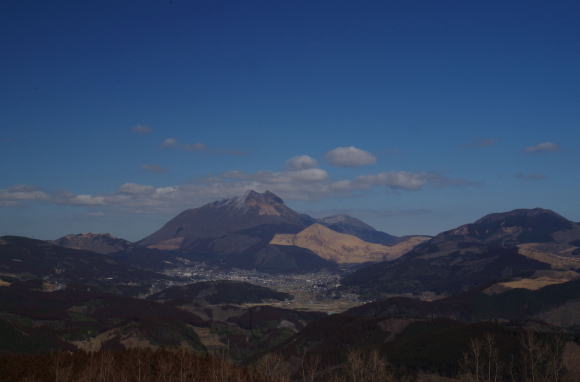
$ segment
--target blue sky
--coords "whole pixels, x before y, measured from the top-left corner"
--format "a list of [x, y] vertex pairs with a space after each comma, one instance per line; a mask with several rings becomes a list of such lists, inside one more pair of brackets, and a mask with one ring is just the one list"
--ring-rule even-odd
[[5, 0], [0, 5], [0, 232], [48, 239], [72, 232], [108, 232], [130, 239], [141, 239], [179, 211], [253, 188], [277, 192], [293, 208], [319, 216], [345, 211], [393, 234], [435, 233], [471, 221], [491, 212], [538, 206], [553, 209], [573, 220], [580, 221], [580, 178], [577, 168], [580, 161], [580, 4], [576, 1], [243, 1], [100, 1], [94, 2]]

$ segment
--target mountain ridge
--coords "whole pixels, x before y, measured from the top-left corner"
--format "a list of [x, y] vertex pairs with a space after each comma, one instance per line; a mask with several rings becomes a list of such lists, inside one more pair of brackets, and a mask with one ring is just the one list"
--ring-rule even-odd
[[431, 292], [439, 294], [455, 293], [486, 283], [512, 279], [516, 277], [531, 278], [536, 271], [548, 269], [565, 270], [576, 267], [580, 270], [580, 254], [577, 247], [571, 244], [580, 237], [580, 227], [552, 211], [537, 208], [535, 209], [520, 209], [488, 215], [471, 223], [443, 232], [418, 246], [404, 257], [391, 263], [383, 263], [363, 268], [344, 278], [345, 285], [361, 288], [369, 293], [418, 293]]
[[276, 234], [269, 244], [282, 245], [292, 245], [308, 249], [325, 259], [333, 261], [337, 263], [362, 263], [367, 262], [390, 261], [402, 256], [425, 239], [418, 237], [390, 246], [367, 242], [353, 235], [337, 232], [326, 226], [321, 224], [315, 223], [296, 234]]
[[394, 245], [404, 240], [405, 239], [375, 229], [375, 228], [359, 219], [346, 214], [337, 214], [318, 219], [317, 222], [337, 232], [353, 235], [367, 242], [386, 245]]

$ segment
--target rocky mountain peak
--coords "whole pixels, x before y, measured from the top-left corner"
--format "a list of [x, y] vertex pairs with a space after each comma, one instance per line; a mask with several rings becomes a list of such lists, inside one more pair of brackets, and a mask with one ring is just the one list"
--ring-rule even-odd
[[112, 236], [110, 233], [97, 233], [87, 232], [89, 233], [69, 234], [51, 242], [57, 245], [70, 248], [87, 250], [104, 254], [108, 254], [124, 250], [130, 247], [131, 243], [126, 240]]
[[284, 201], [279, 197], [273, 193], [269, 191], [265, 191], [264, 193], [259, 193], [253, 190], [249, 190], [242, 198], [244, 204], [248, 206], [263, 206], [270, 205], [268, 206], [284, 205]]
[[240, 196], [222, 200], [222, 201], [211, 203], [210, 206], [219, 208], [221, 207], [232, 208], [246, 212], [253, 208], [257, 209], [259, 215], [281, 216], [288, 209], [285, 205], [283, 200], [272, 192], [267, 191], [260, 193], [250, 189]]

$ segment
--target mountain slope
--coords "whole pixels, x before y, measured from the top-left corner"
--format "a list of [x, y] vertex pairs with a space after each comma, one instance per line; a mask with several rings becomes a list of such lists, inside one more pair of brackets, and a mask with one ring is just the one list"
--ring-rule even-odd
[[370, 243], [364, 241], [355, 236], [337, 232], [327, 227], [320, 224], [314, 224], [296, 234], [276, 234], [269, 244], [282, 245], [291, 245], [308, 249], [325, 259], [333, 261], [337, 263], [356, 263], [386, 261], [395, 259], [401, 256], [427, 238], [417, 238], [392, 246]]
[[363, 305], [348, 310], [343, 314], [377, 318], [399, 318], [416, 319], [447, 318], [471, 322], [486, 320], [510, 320], [514, 321], [539, 320], [555, 326], [569, 328], [580, 327], [580, 278], [566, 283], [551, 285], [536, 290], [514, 289], [498, 294], [490, 294], [482, 290], [474, 290], [454, 296], [434, 301], [423, 301], [411, 298], [397, 297]]
[[355, 236], [367, 242], [385, 245], [393, 245], [403, 240], [402, 239], [384, 232], [379, 231], [361, 220], [344, 214], [325, 217], [318, 220], [319, 223], [337, 232]]
[[334, 263], [324, 259], [307, 249], [294, 246], [282, 246], [269, 244], [277, 232], [291, 232], [296, 230], [296, 226], [285, 224], [278, 225], [274, 224], [267, 224], [227, 234], [217, 238], [198, 240], [178, 252], [178, 256], [193, 261], [202, 261], [206, 263], [227, 268], [255, 269], [259, 271], [271, 273], [300, 273], [315, 272], [325, 269], [331, 269], [337, 267]]
[[130, 249], [132, 247], [132, 243], [123, 239], [114, 237], [108, 233], [102, 234], [85, 233], [81, 234], [72, 234], [64, 236], [51, 242], [60, 246], [69, 248], [85, 250], [103, 254], [109, 254]]
[[[576, 240], [580, 239], [580, 226], [551, 211], [542, 209], [521, 209], [499, 214], [491, 214], [474, 222], [440, 234], [421, 245], [399, 260], [392, 263], [382, 263], [364, 268], [345, 278], [344, 283], [369, 294], [394, 293], [417, 293], [432, 292], [438, 294], [456, 293], [474, 287], [517, 277], [532, 277], [535, 271], [543, 269], [571, 269], [580, 268], [580, 255]], [[532, 254], [530, 248], [536, 249]]]

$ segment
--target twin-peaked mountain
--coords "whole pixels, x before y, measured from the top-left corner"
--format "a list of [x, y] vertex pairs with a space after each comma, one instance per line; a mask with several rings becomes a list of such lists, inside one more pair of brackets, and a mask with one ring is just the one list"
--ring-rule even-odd
[[[389, 260], [400, 256], [425, 239], [424, 237], [401, 240], [388, 234], [380, 232], [359, 220], [344, 215], [318, 220], [297, 212], [286, 206], [281, 198], [268, 191], [261, 193], [250, 191], [243, 196], [210, 203], [198, 208], [186, 210], [168, 222], [160, 229], [137, 243], [138, 245], [152, 250], [173, 251], [190, 260], [199, 260], [231, 267], [250, 268], [271, 272], [306, 272], [335, 267], [337, 263], [358, 263]], [[371, 237], [370, 243], [360, 237]]]

